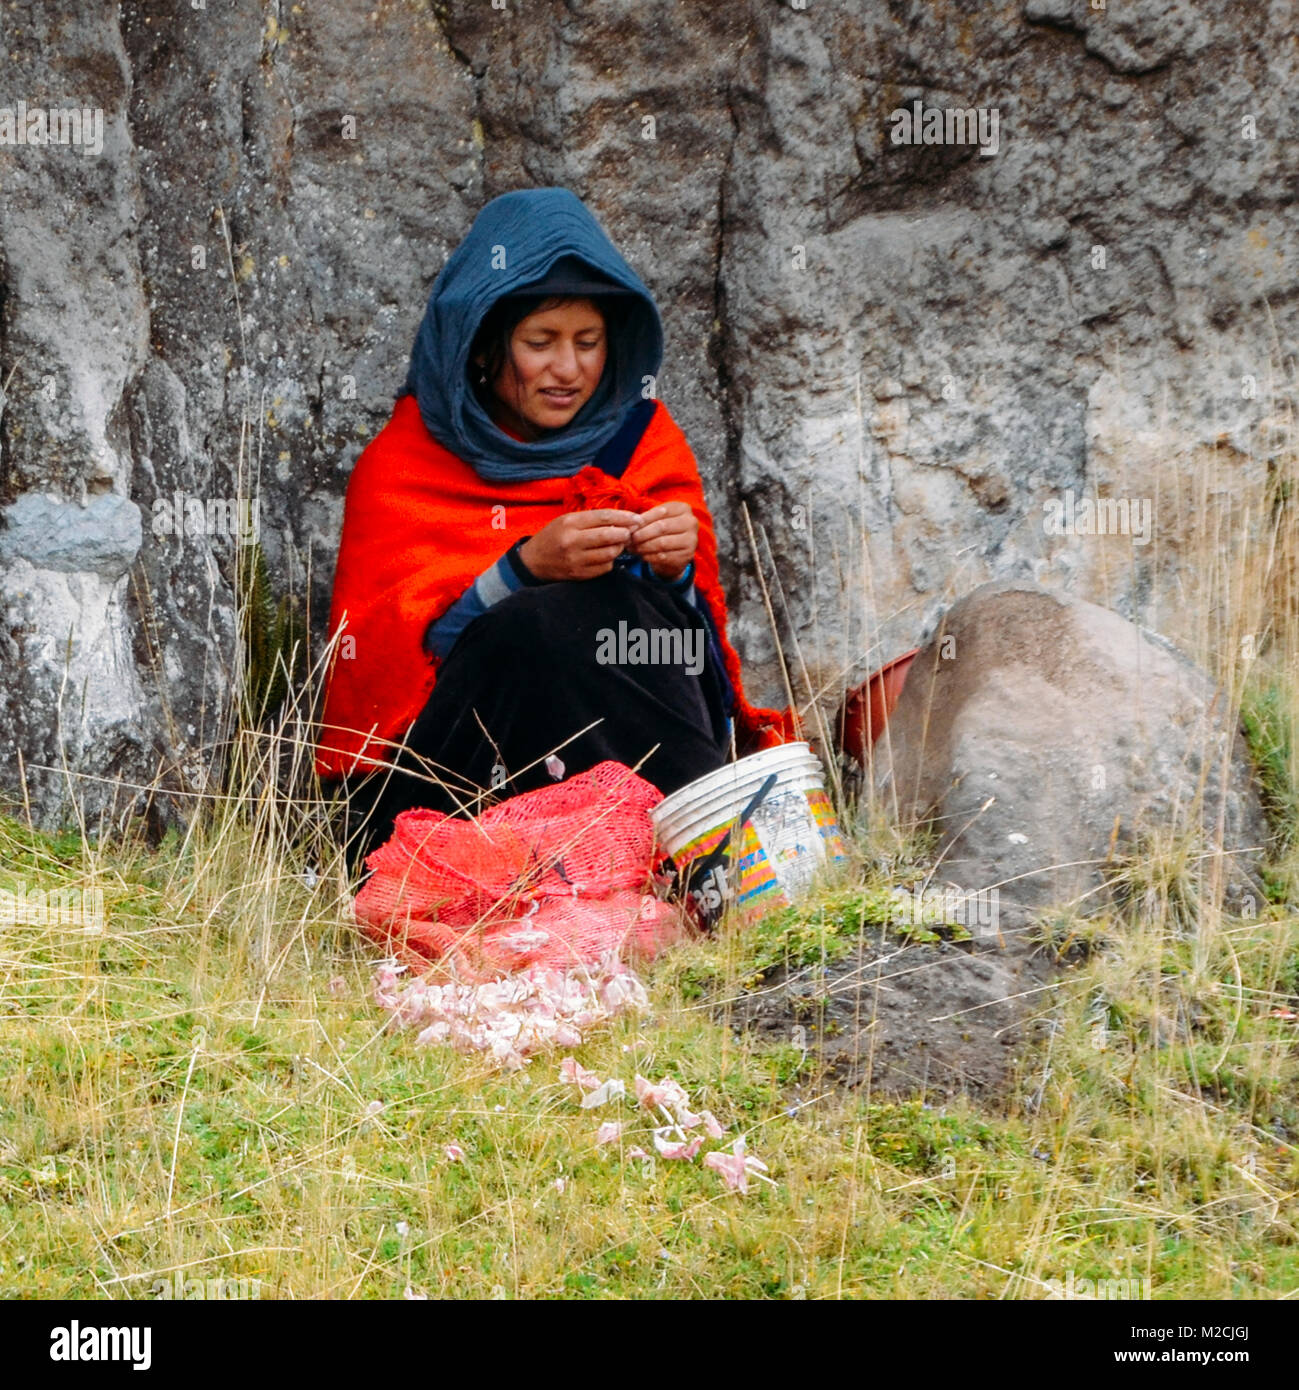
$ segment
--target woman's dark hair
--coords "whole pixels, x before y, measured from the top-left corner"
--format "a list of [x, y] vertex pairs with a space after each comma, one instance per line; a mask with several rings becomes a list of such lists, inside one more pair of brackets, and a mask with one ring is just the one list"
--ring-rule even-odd
[[583, 299], [589, 300], [605, 321], [607, 352], [605, 375], [615, 370], [612, 335], [609, 331], [610, 307], [598, 296], [576, 295], [511, 295], [498, 300], [484, 317], [472, 341], [467, 364], [470, 382], [484, 409], [489, 409], [493, 385], [509, 360], [511, 338], [519, 323], [533, 313]]

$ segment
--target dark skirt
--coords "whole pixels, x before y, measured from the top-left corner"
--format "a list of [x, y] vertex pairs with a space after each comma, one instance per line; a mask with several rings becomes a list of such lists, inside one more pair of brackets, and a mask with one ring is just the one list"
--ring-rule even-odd
[[395, 768], [348, 783], [348, 858], [353, 867], [390, 836], [395, 818], [402, 810], [424, 806], [452, 814], [473, 814], [491, 802], [554, 782], [558, 768], [547, 757], [559, 758], [566, 777], [608, 759], [627, 764], [666, 794], [723, 765], [730, 749], [729, 688], [711, 644], [705, 618], [679, 594], [617, 570], [594, 580], [552, 583], [526, 588], [499, 602], [467, 628], [440, 668], [437, 684], [394, 760]]

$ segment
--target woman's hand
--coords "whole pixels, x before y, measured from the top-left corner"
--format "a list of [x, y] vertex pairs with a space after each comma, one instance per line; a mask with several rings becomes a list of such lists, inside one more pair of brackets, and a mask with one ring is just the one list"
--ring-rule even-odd
[[680, 578], [694, 556], [698, 542], [699, 524], [690, 506], [682, 501], [672, 501], [657, 506], [642, 514], [630, 542], [631, 551], [645, 561], [659, 578], [670, 581]]
[[597, 577], [610, 571], [616, 558], [626, 547], [634, 529], [643, 519], [634, 512], [611, 509], [594, 509], [566, 514], [555, 519], [523, 544], [518, 553], [525, 566], [537, 578], [544, 581], [581, 580]]

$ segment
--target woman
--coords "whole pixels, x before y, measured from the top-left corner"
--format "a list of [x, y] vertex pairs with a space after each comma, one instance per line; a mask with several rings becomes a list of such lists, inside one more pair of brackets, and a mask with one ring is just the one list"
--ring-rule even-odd
[[793, 735], [787, 717], [748, 705], [741, 688], [738, 658], [728, 641], [713, 529], [695, 463], [684, 437], [652, 390], [662, 358], [662, 328], [652, 297], [581, 202], [564, 189], [511, 192], [488, 203], [436, 279], [392, 419], [360, 457], [349, 484], [330, 620], [339, 641], [327, 688], [317, 770], [348, 787], [352, 856], [385, 841], [398, 812], [418, 805], [473, 812], [486, 792], [505, 797], [610, 758], [631, 766], [666, 793], [723, 764], [735, 744], [743, 752]]

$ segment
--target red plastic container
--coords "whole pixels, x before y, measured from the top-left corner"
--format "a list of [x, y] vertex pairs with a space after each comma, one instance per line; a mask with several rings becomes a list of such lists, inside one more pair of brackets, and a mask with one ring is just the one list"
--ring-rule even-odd
[[865, 682], [847, 695], [839, 713], [837, 724], [840, 747], [862, 767], [866, 766], [869, 748], [879, 737], [898, 701], [910, 668], [918, 652], [919, 647], [891, 661], [872, 674]]

